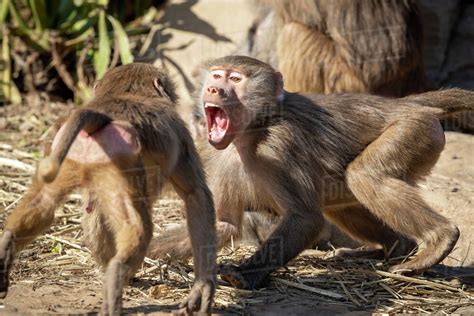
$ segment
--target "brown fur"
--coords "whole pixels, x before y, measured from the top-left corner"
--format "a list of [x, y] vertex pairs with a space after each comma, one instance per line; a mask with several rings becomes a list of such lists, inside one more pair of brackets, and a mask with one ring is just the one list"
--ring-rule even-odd
[[[404, 96], [414, 92], [421, 92], [428, 87], [424, 75], [422, 55], [422, 46], [423, 40], [421, 18], [416, 0], [403, 1], [393, 0], [339, 0], [335, 1], [319, 0], [262, 0], [253, 2], [258, 15], [248, 32], [247, 38], [243, 46], [237, 50], [237, 54], [250, 56], [268, 63], [278, 69], [284, 76], [286, 90], [294, 92], [322, 93], [349, 92], [371, 93], [387, 96]], [[205, 135], [205, 121], [201, 105], [193, 107], [190, 125], [195, 139]], [[252, 240], [251, 235], [266, 234], [272, 227], [257, 226], [266, 231], [256, 231], [256, 226], [246, 228], [243, 238], [254, 243], [259, 239]], [[326, 229], [335, 232], [329, 242], [338, 244], [349, 240], [333, 226]], [[251, 212], [245, 216], [247, 225], [262, 218], [250, 219], [261, 212]], [[356, 244], [349, 241], [346, 246]]]
[[268, 10], [262, 10], [253, 28], [249, 33], [247, 48], [248, 55], [268, 62], [281, 71], [285, 79], [287, 90], [297, 92], [328, 93], [341, 92], [360, 92], [392, 96], [403, 96], [413, 92], [419, 92], [424, 89], [424, 72], [422, 60], [422, 24], [416, 0], [403, 1], [391, 0], [363, 0], [359, 1], [345, 0], [332, 1], [318, 0], [274, 0], [264, 2]]
[[[307, 95], [283, 92], [283, 101], [279, 103], [277, 96], [283, 91], [278, 74], [267, 64], [243, 56], [228, 56], [209, 62], [206, 66], [243, 71], [248, 80], [244, 87], [246, 96], [236, 100], [225, 83], [215, 89], [221, 89], [220, 109], [243, 112], [254, 120], [244, 129], [236, 132], [232, 144], [219, 151], [207, 145], [204, 154], [210, 163], [207, 168], [216, 206], [219, 246], [240, 234], [244, 209], [250, 205], [254, 210], [273, 209], [282, 217], [278, 226], [255, 254], [237, 267], [226, 266], [221, 269], [221, 276], [238, 287], [253, 288], [261, 284], [270, 272], [285, 264], [318, 238], [326, 218], [353, 237], [365, 244], [381, 246], [387, 250], [394, 248], [392, 255], [406, 255], [419, 243], [421, 248], [414, 259], [392, 267], [391, 271], [401, 271], [409, 274], [420, 273], [444, 259], [454, 247], [459, 235], [458, 229], [444, 217], [434, 212], [421, 198], [416, 185], [417, 181], [428, 173], [437, 160], [444, 145], [444, 136], [439, 119], [457, 112], [474, 109], [474, 93], [457, 89], [431, 92], [398, 99], [393, 99], [361, 94]], [[190, 247], [179, 244], [179, 254], [190, 254]], [[207, 88], [202, 88], [201, 104]], [[204, 77], [213, 78], [205, 72]], [[350, 255], [354, 252], [340, 253]]]
[[[5, 269], [1, 269], [2, 279], [8, 279], [8, 270], [14, 251], [9, 240], [14, 240], [18, 252], [53, 223], [55, 209], [73, 189], [82, 188], [87, 194], [87, 206], [90, 213], [84, 216], [83, 224], [86, 243], [98, 263], [106, 267], [102, 314], [118, 314], [121, 310], [121, 295], [123, 285], [141, 265], [152, 236], [151, 206], [158, 196], [164, 183], [169, 180], [185, 202], [196, 275], [196, 281], [189, 297], [180, 306], [186, 311], [198, 310], [204, 312], [210, 312], [215, 285], [215, 217], [212, 196], [207, 186], [201, 164], [190, 135], [176, 111], [176, 97], [173, 84], [161, 70], [146, 64], [131, 64], [110, 70], [95, 88], [95, 99], [86, 107], [76, 111], [67, 119], [64, 132], [49, 156], [41, 162], [33, 179], [33, 184], [18, 206], [6, 220], [0, 262]], [[136, 144], [135, 151], [110, 156], [107, 163], [82, 163], [71, 158], [71, 153], [80, 143], [80, 139], [76, 137], [82, 129], [92, 135], [111, 125], [119, 126], [128, 131], [135, 139]], [[0, 282], [2, 295], [6, 295], [8, 284]], [[111, 148], [113, 140], [101, 144], [105, 151]]]
[[[278, 226], [281, 217], [271, 211], [273, 210], [261, 210], [257, 211], [247, 208], [243, 215], [241, 232], [240, 233], [241, 241], [244, 245], [259, 246], [268, 239], [273, 232]], [[361, 244], [333, 225], [329, 223], [325, 223], [320, 232], [317, 240], [310, 247], [325, 251], [340, 248], [347, 248], [349, 249], [361, 247]]]

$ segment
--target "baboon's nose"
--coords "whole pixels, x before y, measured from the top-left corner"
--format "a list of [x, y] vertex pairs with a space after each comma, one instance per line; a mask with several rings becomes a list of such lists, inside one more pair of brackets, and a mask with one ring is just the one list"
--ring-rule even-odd
[[218, 95], [219, 91], [219, 89], [217, 87], [211, 86], [207, 88], [207, 92], [212, 95]]

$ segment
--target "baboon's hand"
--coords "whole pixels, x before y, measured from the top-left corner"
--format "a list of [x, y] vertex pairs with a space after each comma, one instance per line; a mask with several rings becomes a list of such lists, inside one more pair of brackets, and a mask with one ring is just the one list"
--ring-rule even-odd
[[229, 283], [233, 286], [237, 288], [251, 290], [263, 285], [269, 281], [268, 277], [269, 275], [268, 269], [264, 269], [252, 267], [247, 265], [243, 265], [237, 266], [229, 264], [224, 264], [219, 266], [219, 270], [218, 272], [221, 277], [221, 279]]
[[15, 248], [13, 234], [8, 230], [4, 232], [4, 233], [0, 240], [0, 298], [2, 299], [6, 297], [8, 291], [9, 279], [9, 273], [12, 261], [13, 261]]
[[223, 280], [229, 283], [233, 286], [237, 288], [244, 289], [252, 289], [251, 285], [245, 277], [241, 270], [238, 266], [232, 265], [220, 265], [219, 268], [219, 273], [222, 279]]
[[199, 315], [203, 315], [205, 314], [210, 315], [211, 311], [211, 308], [215, 291], [215, 284], [214, 280], [210, 279], [208, 280], [197, 280], [194, 284], [189, 295], [179, 306], [180, 309], [178, 313], [180, 315], [191, 315], [195, 314]]

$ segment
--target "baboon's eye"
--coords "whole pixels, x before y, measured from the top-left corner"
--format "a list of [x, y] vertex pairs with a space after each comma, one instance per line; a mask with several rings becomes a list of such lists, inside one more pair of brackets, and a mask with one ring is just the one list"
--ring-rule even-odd
[[231, 80], [236, 83], [240, 82], [241, 80], [241, 78], [235, 76], [231, 76], [230, 79]]
[[242, 76], [241, 74], [236, 72], [232, 72], [229, 76], [229, 79], [234, 82], [237, 83], [241, 81], [242, 80]]
[[222, 76], [226, 73], [222, 70], [215, 70], [211, 71], [211, 73], [214, 79], [217, 79], [215, 80], [222, 78]]

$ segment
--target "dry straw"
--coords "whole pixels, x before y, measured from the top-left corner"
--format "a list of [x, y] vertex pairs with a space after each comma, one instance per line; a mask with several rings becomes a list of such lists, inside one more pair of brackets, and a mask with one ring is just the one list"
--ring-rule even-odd
[[[219, 311], [243, 313], [251, 306], [268, 306], [273, 303], [296, 302], [308, 307], [335, 306], [352, 310], [361, 310], [380, 313], [451, 313], [462, 307], [474, 305], [474, 291], [465, 284], [469, 278], [473, 281], [474, 275], [428, 273], [420, 277], [407, 277], [387, 272], [388, 262], [368, 260], [342, 260], [331, 256], [330, 252], [326, 253], [309, 249], [284, 268], [274, 273], [266, 287], [255, 291], [237, 290], [220, 280], [214, 303]], [[48, 285], [59, 288], [55, 299], [60, 299], [62, 291], [83, 287], [100, 295], [101, 275], [94, 263], [89, 252], [81, 243], [80, 218], [83, 212], [79, 196], [74, 194], [67, 203], [57, 211], [54, 225], [19, 256], [12, 274], [12, 286], [24, 286], [37, 288]], [[161, 262], [147, 258], [129, 287], [124, 292], [125, 307], [154, 306], [158, 311], [171, 309], [188, 294], [193, 278], [192, 262], [182, 263]], [[4, 221], [5, 215], [12, 210], [28, 187], [35, 163], [32, 153], [40, 149], [36, 142], [47, 129], [39, 120], [31, 120], [37, 124], [20, 140], [0, 140], [0, 224]], [[156, 204], [154, 210], [155, 234], [166, 227], [182, 221], [180, 213], [183, 205], [174, 195], [168, 194]], [[218, 261], [237, 263], [251, 255], [255, 249], [251, 247], [239, 247], [235, 249], [226, 248], [221, 251]], [[9, 117], [8, 123], [16, 129], [16, 124], [22, 124], [21, 115]], [[100, 306], [78, 305], [78, 310], [96, 309]]]

